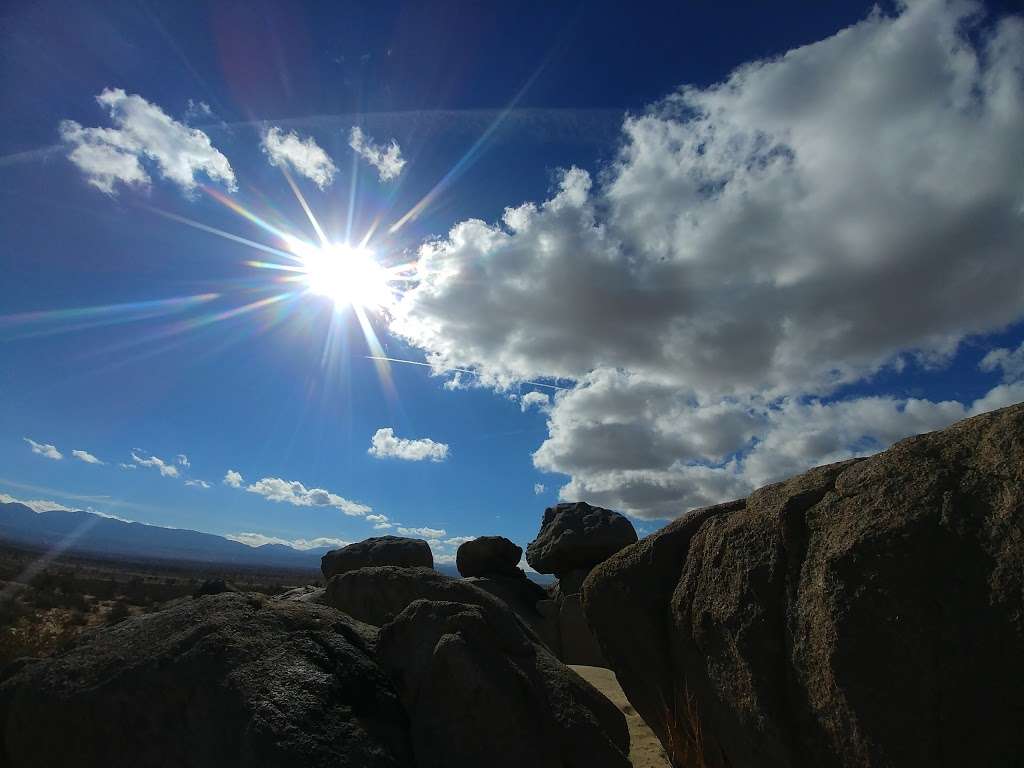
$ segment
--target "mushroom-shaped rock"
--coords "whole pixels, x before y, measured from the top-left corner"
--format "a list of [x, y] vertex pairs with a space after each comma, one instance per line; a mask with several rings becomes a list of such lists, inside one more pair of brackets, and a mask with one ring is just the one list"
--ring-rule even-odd
[[391, 536], [369, 538], [326, 553], [321, 559], [321, 569], [326, 580], [333, 576], [361, 568], [387, 565], [403, 567], [420, 567], [433, 568], [433, 557], [428, 544], [425, 540]]
[[459, 573], [465, 577], [471, 577], [491, 575], [516, 576], [525, 575], [517, 567], [522, 555], [522, 549], [507, 538], [499, 536], [484, 536], [462, 543], [457, 550], [456, 562]]
[[623, 714], [605, 697], [528, 636], [504, 604], [472, 604], [417, 599], [381, 630], [378, 645], [379, 663], [390, 672], [412, 721], [412, 737], [416, 768], [523, 768], [628, 768], [629, 735]]
[[111, 766], [192, 766], [200, 768], [324, 766], [402, 768], [412, 765], [408, 719], [390, 679], [374, 660], [375, 631], [326, 606], [268, 599], [253, 594], [225, 593], [194, 600], [85, 634], [77, 644], [49, 659], [20, 661], [5, 668], [0, 685], [0, 765], [18, 768], [33, 766], [92, 768]]
[[570, 503], [561, 503], [545, 510], [540, 531], [537, 536], [528, 546], [526, 552], [527, 561], [538, 572], [560, 575], [574, 570], [591, 568], [637, 540], [637, 534], [628, 519], [619, 513], [582, 502]]

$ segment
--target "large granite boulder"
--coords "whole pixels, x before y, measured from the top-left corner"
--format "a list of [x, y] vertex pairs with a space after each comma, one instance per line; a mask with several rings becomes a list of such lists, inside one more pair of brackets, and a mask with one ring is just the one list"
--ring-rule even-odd
[[418, 567], [433, 568], [433, 557], [429, 546], [425, 540], [391, 536], [369, 538], [326, 553], [321, 559], [321, 569], [326, 580], [333, 576], [366, 567], [383, 566]]
[[412, 721], [412, 740], [417, 768], [523, 768], [628, 768], [629, 735], [623, 714], [607, 699], [525, 633], [508, 608], [453, 602], [416, 600], [381, 630], [378, 648], [380, 663], [391, 673]]
[[476, 579], [466, 580], [449, 577], [431, 569], [383, 566], [375, 568], [363, 568], [336, 576], [328, 581], [323, 602], [363, 622], [376, 626], [382, 626], [393, 619], [416, 599], [457, 602], [485, 606], [492, 610], [513, 609], [514, 613], [539, 640], [547, 641], [541, 615], [534, 609], [527, 610], [527, 599], [520, 599], [521, 591], [495, 589], [492, 584], [482, 585]]
[[556, 576], [579, 569], [588, 569], [603, 561], [623, 548], [637, 541], [637, 535], [630, 521], [619, 513], [582, 502], [570, 503], [560, 503], [545, 510], [540, 531], [534, 540], [528, 544], [526, 552], [527, 562], [539, 573], [552, 573]]
[[584, 606], [589, 623], [629, 699], [656, 732], [678, 766], [765, 766], [1011, 766], [1024, 761], [1024, 722], [1020, 694], [1024, 673], [1024, 406], [1019, 405], [960, 422], [944, 430], [908, 439], [873, 457], [821, 467], [757, 491], [745, 499], [692, 512], [596, 567], [584, 584]]
[[157, 613], [127, 619], [116, 626], [90, 632], [72, 648], [50, 659], [19, 662], [6, 670], [0, 688], [0, 765], [88, 768], [94, 766], [192, 766], [196, 768], [334, 766], [394, 768], [412, 765], [408, 719], [390, 680], [372, 658], [377, 632], [327, 607], [230, 592], [187, 601]]
[[517, 567], [522, 555], [522, 549], [507, 538], [499, 536], [484, 536], [462, 543], [457, 550], [456, 562], [459, 573], [465, 577], [473, 577], [490, 575], [507, 576], [525, 576], [521, 570]]

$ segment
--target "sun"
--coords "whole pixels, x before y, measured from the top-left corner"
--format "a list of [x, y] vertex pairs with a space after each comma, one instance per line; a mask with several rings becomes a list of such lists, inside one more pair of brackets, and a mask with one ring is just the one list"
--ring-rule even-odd
[[323, 246], [305, 249], [301, 256], [301, 279], [310, 293], [326, 297], [332, 300], [336, 308], [354, 307], [366, 309], [379, 310], [390, 305], [393, 300], [390, 273], [378, 263], [370, 250], [345, 244], [328, 244]]

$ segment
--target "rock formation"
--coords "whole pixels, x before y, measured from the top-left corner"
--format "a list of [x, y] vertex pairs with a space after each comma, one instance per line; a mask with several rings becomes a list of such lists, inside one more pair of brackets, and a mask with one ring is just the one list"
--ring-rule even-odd
[[369, 538], [326, 553], [321, 560], [321, 569], [326, 580], [333, 576], [364, 567], [381, 566], [422, 567], [433, 568], [433, 556], [428, 544], [425, 540], [390, 536]]
[[608, 700], [524, 632], [509, 610], [486, 605], [416, 600], [380, 631], [379, 660], [392, 674], [412, 722], [412, 740], [417, 768], [477, 768], [484, 765], [499, 768], [629, 768], [629, 736], [623, 714]]
[[585, 613], [628, 698], [658, 735], [677, 766], [768, 766], [1019, 766], [1024, 750], [1020, 688], [1024, 679], [1024, 408], [1023, 404], [966, 420], [941, 431], [908, 439], [873, 457], [825, 466], [754, 492], [747, 498], [692, 512], [597, 566], [584, 584]]
[[232, 766], [369, 766], [393, 768], [412, 765], [408, 719], [390, 680], [372, 658], [376, 631], [326, 607], [229, 592], [187, 601], [157, 613], [128, 619], [113, 627], [92, 632], [71, 649], [50, 659], [20, 662], [6, 669], [0, 688], [0, 764], [14, 768], [33, 766], [88, 768], [125, 765], [212, 768]]
[[553, 633], [557, 638], [557, 652], [564, 663], [606, 667], [606, 662], [587, 624], [582, 607], [580, 592], [584, 580], [594, 566], [637, 540], [636, 532], [628, 519], [618, 513], [582, 502], [558, 504], [545, 510], [540, 531], [527, 548], [527, 560], [538, 572], [555, 574], [559, 580], [550, 602], [539, 604], [538, 609], [554, 626]]
[[540, 531], [537, 536], [527, 547], [526, 555], [528, 563], [538, 572], [555, 574], [560, 580], [564, 574], [577, 570], [588, 570], [625, 547], [637, 541], [637, 536], [631, 523], [622, 515], [610, 510], [592, 506], [584, 502], [560, 503], [545, 510]]
[[456, 562], [459, 573], [465, 577], [496, 576], [524, 576], [522, 570], [517, 567], [522, 555], [522, 549], [507, 538], [499, 536], [484, 536], [462, 543], [457, 550]]

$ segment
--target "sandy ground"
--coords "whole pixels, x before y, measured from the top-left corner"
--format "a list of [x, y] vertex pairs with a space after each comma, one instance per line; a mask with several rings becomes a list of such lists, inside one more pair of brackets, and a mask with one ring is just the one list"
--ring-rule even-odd
[[570, 665], [574, 670], [612, 701], [625, 715], [631, 738], [630, 760], [635, 768], [672, 768], [657, 738], [648, 726], [630, 704], [618, 683], [612, 671], [604, 668], [580, 665]]

